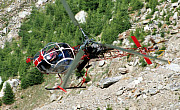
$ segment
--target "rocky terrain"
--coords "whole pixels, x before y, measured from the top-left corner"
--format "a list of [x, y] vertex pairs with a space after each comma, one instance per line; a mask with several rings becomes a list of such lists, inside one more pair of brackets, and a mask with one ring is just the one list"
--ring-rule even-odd
[[[114, 110], [125, 109], [133, 110], [140, 109], [150, 109], [157, 110], [161, 109], [170, 110], [178, 110], [180, 107], [180, 68], [180, 59], [177, 55], [180, 49], [179, 47], [173, 58], [171, 64], [159, 64], [155, 69], [153, 64], [145, 68], [141, 68], [137, 66], [129, 65], [135, 62], [132, 62], [124, 64], [125, 61], [121, 59], [113, 59], [108, 67], [107, 63], [103, 68], [111, 67], [110, 70], [116, 70], [116, 75], [108, 78], [119, 79], [119, 81], [107, 88], [102, 88], [98, 86], [97, 87], [98, 83], [94, 83], [86, 89], [82, 90], [68, 90], [68, 92], [62, 95], [53, 93], [55, 92], [51, 90], [50, 96], [52, 103], [46, 105], [42, 107], [37, 108], [34, 110], [53, 110], [72, 109], [76, 110], [77, 109], [85, 110], [88, 109], [93, 110], [99, 108], [105, 110], [109, 105]], [[101, 73], [102, 74], [100, 67], [96, 67], [96, 69], [88, 74], [93, 75]], [[129, 72], [125, 74], [122, 68], [128, 70]], [[104, 76], [107, 77], [110, 72]], [[173, 44], [169, 42], [169, 45], [173, 45]], [[100, 77], [98, 81], [102, 80]], [[177, 42], [180, 41], [179, 37]]]
[[[122, 41], [122, 43], [124, 48], [130, 47], [133, 45], [128, 39], [131, 31], [136, 31], [137, 28], [141, 28], [146, 32], [152, 33], [146, 36], [145, 37], [145, 41], [140, 43], [146, 45], [149, 43], [152, 45], [154, 44], [148, 41], [152, 38], [156, 41], [154, 42], [167, 41], [156, 45], [160, 48], [164, 46], [166, 47], [164, 54], [160, 56], [160, 58], [168, 60], [172, 63], [168, 64], [155, 60], [152, 60], [153, 64], [149, 65], [145, 67], [141, 67], [140, 57], [135, 56], [127, 61], [127, 57], [117, 58], [109, 60], [105, 60], [97, 62], [90, 62], [93, 66], [90, 68], [88, 73], [91, 79], [91, 81], [87, 83], [87, 89], [77, 89], [69, 90], [65, 93], [58, 91], [49, 91], [47, 95], [50, 101], [45, 102], [34, 110], [74, 110], [78, 109], [83, 110], [91, 110], [98, 109], [106, 110], [107, 108], [111, 108], [114, 110], [123, 110], [150, 109], [157, 110], [161, 109], [168, 110], [180, 110], [180, 5], [180, 1], [173, 3], [168, 0], [161, 3], [157, 6], [158, 11], [155, 11], [151, 18], [146, 17], [153, 11], [149, 8], [150, 9], [143, 8], [138, 12], [131, 14], [131, 18], [132, 28], [123, 33], [118, 34], [119, 39], [114, 42], [114, 46]], [[18, 39], [18, 32], [22, 22], [25, 17], [30, 14], [32, 8], [27, 5], [27, 2], [23, 2], [20, 0], [9, 4], [5, 9], [0, 11], [1, 24], [0, 25], [0, 45], [3, 49], [5, 41], [11, 41], [13, 38]], [[44, 2], [43, 0], [35, 1], [37, 6], [41, 6]], [[155, 51], [149, 54], [155, 57]], [[106, 85], [109, 83], [113, 84], [109, 86]], [[2, 18], [7, 15], [6, 19]], [[164, 33], [164, 36], [161, 35]]]
[[[11, 42], [13, 40], [11, 39], [19, 40], [20, 38], [20, 36], [18, 36], [19, 28], [20, 28], [22, 23], [25, 18], [31, 14], [31, 12], [33, 5], [32, 5], [33, 3], [36, 7], [40, 7], [45, 6], [43, 5], [49, 1], [47, 0], [0, 0], [0, 6], [2, 6], [0, 10], [0, 48], [4, 48], [6, 40], [7, 42]], [[51, 0], [48, 2], [52, 2], [55, 0]]]
[[[119, 40], [123, 40], [123, 47], [130, 47], [131, 43], [129, 42], [127, 38], [129, 35], [130, 31], [134, 31], [138, 28], [142, 28], [146, 32], [148, 31], [153, 32], [155, 29], [155, 34], [145, 36], [145, 41], [141, 44], [147, 44], [150, 38], [155, 39], [155, 43], [166, 39], [165, 43], [158, 44], [158, 48], [165, 44], [166, 49], [164, 54], [160, 57], [170, 61], [172, 64], [166, 64], [159, 61], [153, 61], [153, 64], [147, 66], [143, 68], [140, 66], [139, 57], [135, 57], [128, 62], [126, 57], [103, 61], [97, 62], [91, 62], [93, 66], [90, 70], [89, 74], [92, 79], [88, 84], [88, 88], [86, 89], [70, 90], [66, 93], [62, 94], [50, 91], [50, 99], [53, 102], [45, 105], [42, 105], [34, 110], [56, 110], [69, 109], [78, 110], [76, 109], [85, 110], [89, 110], [100, 109], [104, 110], [108, 108], [112, 108], [114, 110], [127, 109], [125, 110], [148, 109], [157, 110], [161, 109], [168, 110], [179, 110], [180, 106], [180, 23], [179, 8], [180, 2], [172, 3], [169, 1], [161, 3], [157, 6], [158, 10], [152, 16], [152, 18], [147, 19], [146, 17], [151, 11], [151, 9], [147, 9], [145, 8], [141, 9], [140, 14], [136, 13], [131, 15], [133, 24], [131, 29], [123, 33], [119, 34]], [[115, 83], [105, 89], [104, 87], [108, 82]], [[169, 24], [162, 18], [169, 16]], [[165, 34], [163, 38], [160, 33], [163, 31]], [[119, 44], [117, 43], [121, 41], [115, 41], [114, 44]], [[106, 63], [102, 68], [101, 62], [102, 63]], [[161, 27], [157, 25], [161, 23]], [[154, 56], [154, 52], [150, 54]], [[163, 15], [164, 11], [167, 14]]]

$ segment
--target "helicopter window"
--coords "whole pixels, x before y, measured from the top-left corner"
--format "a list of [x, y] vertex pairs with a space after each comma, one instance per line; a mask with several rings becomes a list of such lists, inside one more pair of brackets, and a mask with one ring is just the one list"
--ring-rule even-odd
[[65, 49], [67, 50], [63, 50], [63, 52], [65, 56], [65, 58], [74, 58], [73, 54], [71, 50], [72, 49]]
[[38, 58], [40, 54], [40, 52], [37, 52], [34, 57], [34, 59]]
[[67, 59], [65, 60], [64, 60], [60, 62], [56, 65], [55, 70], [57, 70], [61, 73], [67, 70], [72, 61], [72, 60]]
[[58, 45], [61, 47], [67, 48], [71, 48], [65, 43], [59, 43]]

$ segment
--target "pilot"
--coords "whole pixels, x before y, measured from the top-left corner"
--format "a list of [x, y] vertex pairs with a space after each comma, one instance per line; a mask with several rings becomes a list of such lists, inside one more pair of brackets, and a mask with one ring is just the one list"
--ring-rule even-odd
[[58, 56], [58, 52], [55, 50], [58, 50], [58, 47], [56, 46], [53, 48], [48, 50], [47, 53], [51, 53], [50, 54], [46, 56], [46, 59], [51, 62], [53, 63], [55, 63], [51, 61], [54, 61]]

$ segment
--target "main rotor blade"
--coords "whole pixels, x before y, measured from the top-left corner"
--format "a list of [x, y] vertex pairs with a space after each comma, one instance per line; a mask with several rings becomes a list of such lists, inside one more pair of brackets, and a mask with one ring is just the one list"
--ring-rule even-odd
[[71, 65], [68, 70], [66, 74], [65, 73], [65, 77], [63, 81], [62, 88], [66, 88], [66, 86], [68, 82], [69, 78], [73, 72], [73, 71], [77, 66], [81, 58], [84, 54], [84, 50], [83, 52], [82, 47], [77, 54]]
[[74, 15], [71, 10], [69, 6], [66, 1], [67, 0], [61, 0], [61, 2], [63, 5], [66, 11], [73, 22], [75, 26], [79, 26], [80, 27], [79, 23], [77, 21], [74, 16]]
[[146, 57], [150, 58], [161, 61], [167, 63], [168, 63], [168, 61], [163, 59], [158, 58], [151, 56], [146, 55], [136, 52], [135, 51], [122, 48], [111, 45], [107, 44], [101, 44], [109, 48], [112, 48], [124, 51], [130, 53], [137, 55]]

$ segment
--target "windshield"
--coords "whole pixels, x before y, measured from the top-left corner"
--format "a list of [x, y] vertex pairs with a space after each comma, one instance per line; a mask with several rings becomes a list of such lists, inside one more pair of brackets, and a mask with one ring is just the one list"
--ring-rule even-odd
[[[43, 57], [43, 61], [40, 63], [38, 67], [42, 72], [47, 73], [61, 73], [66, 71], [71, 63], [74, 59], [74, 54], [73, 50], [68, 44], [64, 43], [48, 43], [41, 51]], [[38, 52], [36, 56], [37, 57], [39, 56], [40, 52]]]

